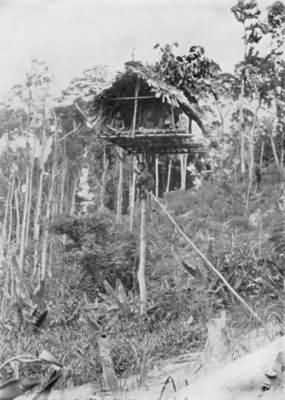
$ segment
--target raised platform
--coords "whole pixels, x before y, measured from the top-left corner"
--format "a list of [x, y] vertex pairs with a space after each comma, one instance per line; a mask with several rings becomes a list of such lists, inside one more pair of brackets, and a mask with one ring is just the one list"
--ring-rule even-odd
[[173, 133], [173, 131], [162, 131], [143, 132], [137, 131], [134, 137], [132, 137], [123, 133], [116, 135], [111, 135], [101, 136], [101, 138], [111, 143], [124, 149], [130, 154], [141, 154], [145, 153], [152, 154], [182, 154], [201, 153], [205, 151], [202, 144], [195, 143], [191, 135], [183, 133]]

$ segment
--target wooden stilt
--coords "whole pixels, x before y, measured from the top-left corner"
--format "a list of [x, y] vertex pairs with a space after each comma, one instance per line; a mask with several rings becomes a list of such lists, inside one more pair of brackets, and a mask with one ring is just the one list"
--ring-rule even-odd
[[123, 149], [119, 148], [118, 150], [119, 154], [119, 177], [118, 186], [117, 201], [116, 220], [117, 223], [121, 223], [122, 221], [122, 215], [123, 195], [123, 160], [122, 162], [123, 154]]
[[167, 183], [166, 186], [166, 192], [167, 194], [170, 190], [171, 177], [172, 167], [172, 159], [170, 159], [168, 165]]
[[147, 294], [146, 289], [145, 275], [146, 257], [147, 236], [146, 233], [146, 225], [147, 203], [147, 199], [143, 198], [140, 202], [140, 213], [141, 211], [140, 219], [140, 255], [138, 272], [137, 276], [138, 280], [140, 296], [140, 311], [141, 315], [144, 314], [146, 307]]
[[156, 155], [155, 158], [155, 193], [156, 197], [159, 197], [159, 155]]
[[[133, 155], [132, 166], [133, 164], [133, 174], [130, 189], [130, 228], [131, 232], [133, 230], [134, 220], [135, 197], [136, 177], [135, 171], [136, 165], [136, 159]], [[132, 128], [132, 137], [135, 137], [136, 123], [137, 119], [138, 103], [138, 97], [140, 86], [140, 82], [138, 78], [135, 89], [135, 97], [133, 117]]]

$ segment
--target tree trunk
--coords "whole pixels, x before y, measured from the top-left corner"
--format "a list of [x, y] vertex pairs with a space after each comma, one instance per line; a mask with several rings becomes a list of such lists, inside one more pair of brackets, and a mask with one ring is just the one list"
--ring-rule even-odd
[[61, 173], [60, 191], [59, 209], [59, 213], [62, 215], [63, 214], [65, 210], [64, 203], [64, 199], [66, 192], [65, 193], [65, 188], [67, 172], [67, 160], [64, 160], [63, 164], [62, 175]]
[[245, 130], [244, 121], [244, 109], [243, 111], [244, 105], [244, 80], [242, 80], [241, 90], [240, 99], [240, 154], [241, 170], [241, 174], [244, 175], [246, 171], [245, 160], [245, 135], [244, 128]]
[[123, 166], [123, 160], [122, 162], [123, 154], [123, 150], [122, 148], [118, 148], [119, 158], [119, 175], [118, 182], [117, 201], [116, 220], [117, 223], [121, 223], [122, 221], [122, 214], [123, 196], [123, 171], [124, 173]]
[[274, 158], [275, 162], [276, 165], [278, 170], [280, 170], [280, 162], [279, 160], [277, 151], [273, 136], [271, 134], [270, 139], [271, 145]]
[[59, 208], [59, 212], [61, 215], [64, 214], [65, 210], [65, 201], [64, 201], [66, 193], [66, 185], [68, 166], [68, 160], [66, 156], [66, 143], [64, 139], [63, 146], [63, 158], [64, 156], [62, 172], [61, 176], [60, 189], [60, 195]]
[[42, 208], [42, 197], [43, 187], [44, 169], [42, 165], [40, 172], [38, 190], [36, 207], [34, 221], [34, 232], [33, 237], [35, 245], [34, 250], [34, 266], [33, 275], [35, 276], [38, 267], [39, 261], [39, 252], [40, 224], [40, 219]]
[[20, 211], [19, 192], [19, 187], [20, 186], [16, 187], [14, 194], [15, 209], [16, 217], [16, 241], [17, 247], [20, 246], [21, 232], [21, 226]]
[[147, 208], [146, 206], [147, 200], [142, 198], [141, 203], [141, 214], [140, 237], [140, 256], [138, 272], [138, 280], [140, 296], [140, 311], [141, 315], [145, 313], [147, 297], [146, 288], [145, 276], [146, 256], [146, 216]]
[[101, 189], [100, 208], [103, 209], [104, 209], [105, 205], [105, 197], [107, 180], [108, 162], [106, 154], [106, 150], [104, 146], [103, 161], [103, 167], [102, 180]]
[[25, 240], [25, 248], [29, 247], [28, 246], [29, 238], [30, 234], [31, 218], [32, 198], [33, 192], [33, 184], [34, 164], [34, 156], [32, 153], [32, 158], [31, 162], [30, 173], [28, 189], [28, 196], [27, 215], [26, 227]]
[[259, 166], [260, 170], [262, 170], [263, 166], [264, 150], [265, 146], [265, 142], [263, 141], [262, 140], [261, 149], [260, 155]]
[[285, 133], [284, 135], [284, 130], [282, 130], [281, 141], [281, 147], [280, 160], [280, 164], [283, 169], [284, 166], [284, 139]]
[[254, 140], [254, 136], [258, 120], [258, 113], [260, 106], [260, 100], [255, 111], [253, 123], [249, 134], [249, 180], [248, 187], [247, 202], [247, 206], [249, 205], [248, 204], [250, 193], [253, 183], [253, 179], [255, 167], [255, 153]]
[[22, 221], [21, 238], [20, 249], [19, 268], [21, 273], [23, 273], [24, 265], [25, 248], [26, 238], [25, 236], [27, 231], [26, 228], [27, 220], [28, 208], [29, 188], [29, 184], [30, 172], [28, 168], [27, 167], [26, 176], [26, 180], [25, 187], [26, 189], [25, 194], [24, 205]]
[[78, 182], [78, 178], [76, 177], [73, 182], [72, 194], [71, 195], [70, 213], [71, 216], [75, 214], [76, 208], [76, 195]]
[[14, 176], [11, 177], [13, 178], [9, 181], [8, 192], [6, 199], [5, 205], [4, 216], [2, 227], [2, 239], [3, 243], [5, 243], [7, 239], [8, 220], [9, 212], [11, 205], [12, 198], [13, 192], [13, 186]]
[[13, 177], [11, 192], [11, 198], [9, 210], [9, 221], [8, 226], [7, 243], [7, 247], [9, 248], [11, 242], [13, 229], [13, 201], [15, 185], [15, 180]]
[[49, 232], [48, 228], [50, 221], [52, 209], [54, 193], [55, 180], [56, 176], [57, 160], [57, 133], [55, 130], [54, 139], [54, 143], [53, 160], [52, 167], [50, 184], [46, 208], [45, 224], [43, 232], [42, 248], [41, 257], [41, 265], [40, 282], [44, 282], [46, 276], [47, 268], [49, 237]]

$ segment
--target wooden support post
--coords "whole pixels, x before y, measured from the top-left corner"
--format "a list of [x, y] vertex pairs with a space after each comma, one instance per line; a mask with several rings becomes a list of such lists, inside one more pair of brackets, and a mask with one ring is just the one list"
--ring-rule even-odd
[[167, 177], [166, 192], [167, 194], [170, 190], [171, 177], [172, 167], [172, 159], [170, 159], [168, 163], [168, 172]]
[[146, 229], [147, 203], [147, 199], [144, 195], [140, 201], [140, 251], [139, 266], [137, 275], [139, 287], [140, 299], [140, 314], [143, 315], [146, 309], [146, 303], [147, 297], [145, 277], [146, 258], [147, 236]]
[[[136, 158], [133, 156], [132, 158], [133, 172], [131, 184], [130, 189], [130, 231], [134, 230], [133, 229], [134, 221], [135, 196], [136, 178], [135, 167], [136, 169]], [[140, 84], [140, 82], [138, 78], [135, 89], [135, 97], [133, 117], [132, 125], [132, 129], [131, 136], [135, 137], [136, 124], [137, 120], [138, 103], [138, 99], [137, 98], [139, 94]]]
[[155, 157], [155, 196], [158, 197], [159, 197], [159, 155], [156, 154]]
[[[186, 190], [187, 169], [188, 158], [188, 154], [181, 154], [179, 155], [180, 161], [180, 174], [181, 178], [180, 179], [181, 181], [180, 190]], [[184, 122], [183, 119], [179, 121], [179, 129], [184, 130], [185, 134], [189, 134], [189, 119], [190, 118], [185, 115]], [[174, 111], [172, 107], [172, 120], [173, 128], [175, 128], [175, 127]]]
[[118, 148], [119, 156], [119, 177], [118, 186], [117, 201], [116, 220], [117, 223], [121, 223], [122, 221], [122, 215], [123, 195], [123, 150], [122, 148]]

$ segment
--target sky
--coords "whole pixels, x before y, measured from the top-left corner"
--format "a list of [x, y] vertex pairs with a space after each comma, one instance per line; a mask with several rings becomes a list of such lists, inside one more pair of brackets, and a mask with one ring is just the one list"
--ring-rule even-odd
[[[186, 51], [190, 45], [197, 44], [205, 47], [208, 55], [216, 60], [225, 70], [230, 71], [242, 55], [241, 28], [229, 10], [236, 0], [0, 0], [0, 96], [4, 96], [10, 87], [23, 81], [25, 73], [28, 69], [32, 58], [38, 58], [46, 61], [55, 78], [56, 85], [60, 89], [65, 87], [72, 78], [79, 75], [83, 70], [99, 64], [109, 65], [115, 68], [121, 67], [125, 61], [130, 60], [134, 51], [135, 59], [152, 61], [157, 53], [152, 49], [155, 43], [163, 44], [178, 41], [181, 51]], [[274, 0], [259, 0], [261, 8], [271, 4]]]

